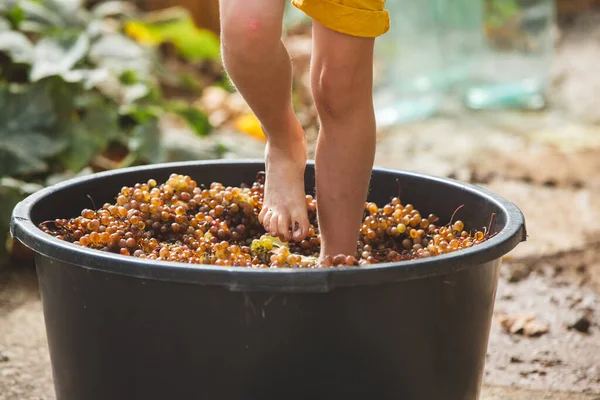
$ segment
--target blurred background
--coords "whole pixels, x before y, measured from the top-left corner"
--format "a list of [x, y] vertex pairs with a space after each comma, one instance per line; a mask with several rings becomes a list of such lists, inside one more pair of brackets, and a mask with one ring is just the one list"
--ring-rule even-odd
[[[506, 258], [498, 291], [483, 392], [483, 399], [598, 399], [600, 395], [600, 207], [600, 72], [600, 0], [387, 0], [393, 28], [376, 41], [374, 96], [378, 126], [377, 165], [450, 177], [484, 186], [515, 202], [525, 212], [530, 240]], [[229, 82], [220, 64], [218, 0], [133, 0], [129, 1], [67, 0], [0, 0], [0, 399], [54, 399], [42, 317], [30, 253], [8, 237], [8, 226], [13, 205], [32, 192], [73, 176], [142, 164], [184, 160], [262, 157], [265, 139], [257, 120]], [[311, 21], [290, 5], [286, 10], [284, 39], [294, 64], [294, 105], [308, 137], [311, 158], [319, 125], [310, 93], [308, 71], [311, 48]]]

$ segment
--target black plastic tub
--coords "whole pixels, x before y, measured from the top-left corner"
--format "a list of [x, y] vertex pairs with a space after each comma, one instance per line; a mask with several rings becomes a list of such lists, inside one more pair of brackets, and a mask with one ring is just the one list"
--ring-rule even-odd
[[[11, 230], [14, 236], [35, 251], [56, 392], [59, 400], [206, 399], [210, 400], [369, 399], [477, 400], [480, 389], [501, 258], [526, 237], [523, 216], [517, 207], [496, 195], [476, 187], [451, 180], [376, 168], [372, 176], [370, 200], [382, 203], [397, 195], [400, 181], [402, 202], [415, 204], [425, 215], [433, 211], [446, 221], [457, 207], [464, 204], [457, 216], [469, 227], [478, 228], [489, 225], [491, 213], [496, 213], [491, 229], [498, 234], [483, 244], [453, 254], [393, 264], [313, 270], [282, 269], [264, 270], [200, 266], [146, 260], [86, 249], [53, 238], [37, 228], [37, 224], [48, 219], [74, 216], [89, 205], [88, 193], [98, 203], [112, 200], [121, 187], [153, 178], [164, 181], [173, 172], [190, 175], [200, 183], [216, 181], [231, 185], [253, 181], [263, 164], [255, 161], [227, 162], [210, 161], [132, 168], [75, 179], [40, 191], [18, 204], [14, 211]], [[310, 192], [314, 186], [314, 168], [309, 164], [305, 182]]]

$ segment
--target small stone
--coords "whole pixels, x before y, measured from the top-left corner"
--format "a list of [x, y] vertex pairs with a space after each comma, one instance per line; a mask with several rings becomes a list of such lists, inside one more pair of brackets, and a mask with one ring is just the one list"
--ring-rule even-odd
[[569, 325], [569, 329], [574, 329], [582, 333], [589, 333], [589, 329], [591, 325], [591, 323], [590, 319], [586, 316], [582, 316], [576, 321], [573, 324]]

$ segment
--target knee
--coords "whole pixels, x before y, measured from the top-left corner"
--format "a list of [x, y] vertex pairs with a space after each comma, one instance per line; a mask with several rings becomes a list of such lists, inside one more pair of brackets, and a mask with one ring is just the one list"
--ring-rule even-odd
[[245, 0], [241, 0], [236, 2], [238, 6], [231, 7], [223, 13], [222, 18], [221, 40], [223, 49], [224, 57], [232, 56], [244, 62], [252, 62], [260, 59], [273, 51], [274, 46], [278, 44], [282, 33], [281, 22], [264, 12], [252, 9], [247, 9], [244, 4], [252, 3]]
[[316, 108], [322, 122], [331, 119], [337, 120], [347, 118], [361, 102], [360, 96], [364, 94], [361, 83], [356, 73], [351, 68], [341, 67], [326, 67], [319, 70], [314, 70], [311, 85]]

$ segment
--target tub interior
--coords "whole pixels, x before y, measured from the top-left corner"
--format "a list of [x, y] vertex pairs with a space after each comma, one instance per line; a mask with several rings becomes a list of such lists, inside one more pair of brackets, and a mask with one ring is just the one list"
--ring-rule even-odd
[[[165, 166], [123, 173], [119, 172], [94, 179], [74, 183], [65, 188], [52, 192], [32, 207], [31, 218], [36, 225], [44, 221], [59, 218], [70, 218], [78, 215], [85, 208], [92, 208], [92, 203], [88, 196], [92, 198], [97, 208], [108, 202], [114, 202], [115, 196], [123, 186], [131, 186], [139, 182], [145, 182], [152, 178], [161, 183], [168, 179], [171, 172], [189, 175], [200, 184], [208, 185], [212, 182], [220, 182], [225, 185], [237, 186], [243, 183], [251, 184], [256, 179], [256, 174], [265, 167], [259, 163], [228, 164]], [[391, 200], [394, 196], [399, 196], [403, 204], [413, 204], [424, 216], [434, 212], [445, 223], [449, 221], [454, 211], [463, 205], [454, 218], [463, 221], [467, 229], [481, 229], [489, 226], [492, 213], [495, 214], [491, 227], [492, 233], [500, 231], [506, 224], [506, 215], [498, 204], [464, 186], [416, 176], [383, 170], [373, 170], [368, 199], [381, 206]], [[305, 176], [305, 184], [306, 192], [314, 195], [315, 189], [314, 165], [308, 165]]]

